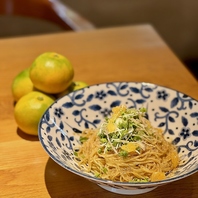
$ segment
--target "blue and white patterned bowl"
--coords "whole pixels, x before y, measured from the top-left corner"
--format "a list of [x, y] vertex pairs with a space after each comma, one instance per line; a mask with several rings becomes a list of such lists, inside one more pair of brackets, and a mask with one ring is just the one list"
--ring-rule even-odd
[[[114, 82], [95, 85], [73, 92], [56, 101], [50, 106], [41, 119], [39, 126], [39, 138], [43, 147], [51, 158], [58, 164], [68, 170], [97, 184], [106, 190], [120, 194], [139, 194], [151, 191], [157, 187], [186, 177], [198, 171], [198, 101], [180, 92], [164, 87], [148, 83], [124, 82]], [[182, 160], [179, 167], [172, 178], [157, 182], [139, 183], [131, 183], [115, 182], [99, 179], [90, 174], [82, 173], [74, 159], [74, 153], [75, 149], [79, 144], [79, 133], [86, 128], [97, 128], [105, 118], [111, 111], [112, 107], [116, 106], [121, 104], [125, 104], [129, 107], [133, 107], [138, 108], [143, 106], [147, 108], [148, 112], [148, 117], [153, 125], [163, 129], [165, 138], [177, 146], [179, 154]]]

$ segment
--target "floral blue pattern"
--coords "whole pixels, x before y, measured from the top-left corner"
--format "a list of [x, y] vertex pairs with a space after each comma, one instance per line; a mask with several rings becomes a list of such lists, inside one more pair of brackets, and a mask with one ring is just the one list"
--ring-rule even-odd
[[[160, 185], [176, 180], [179, 178], [184, 178], [198, 170], [198, 102], [185, 94], [179, 92], [168, 88], [149, 83], [123, 82], [116, 82], [94, 85], [71, 93], [54, 102], [54, 104], [46, 111], [41, 120], [39, 126], [39, 138], [42, 145], [51, 158], [55, 160], [59, 164], [66, 169], [90, 180], [105, 188], [111, 187], [117, 189], [128, 190], [153, 188]], [[162, 129], [166, 139], [176, 145], [182, 161], [173, 178], [163, 181], [140, 184], [113, 182], [106, 181], [95, 178], [91, 175], [85, 173], [81, 173], [77, 164], [74, 160], [74, 152], [78, 149], [79, 143], [79, 135], [85, 128], [96, 128], [100, 125], [104, 118], [110, 114], [112, 108], [123, 103], [128, 107], [138, 108], [143, 106], [147, 108], [147, 116], [153, 125]]]
[[95, 98], [97, 98], [101, 100], [105, 98], [107, 96], [105, 92], [103, 91], [99, 91], [101, 92], [96, 92], [96, 94]]
[[158, 93], [157, 98], [160, 99], [166, 100], [169, 95], [167, 94], [165, 90], [161, 90], [163, 91], [159, 91], [158, 90], [157, 95]]
[[63, 110], [60, 108], [55, 108], [54, 111], [54, 115], [58, 117], [59, 118], [61, 118], [62, 115], [64, 115]]
[[181, 137], [182, 135], [184, 140], [188, 137], [190, 136], [190, 129], [188, 128], [184, 128], [186, 127], [182, 128], [182, 130], [180, 134]]

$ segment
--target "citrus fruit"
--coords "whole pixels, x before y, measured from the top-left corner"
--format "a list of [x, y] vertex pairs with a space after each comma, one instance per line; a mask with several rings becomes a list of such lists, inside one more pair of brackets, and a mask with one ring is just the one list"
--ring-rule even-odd
[[76, 81], [72, 82], [72, 83], [67, 89], [62, 92], [58, 94], [57, 93], [57, 98], [59, 98], [73, 91], [81, 89], [88, 86], [88, 84], [82, 81]]
[[34, 86], [30, 78], [29, 77], [29, 69], [30, 68], [26, 69], [20, 72], [14, 79], [12, 83], [12, 88], [11, 86], [12, 92], [12, 94], [15, 101], [18, 101], [21, 97], [34, 90]]
[[74, 81], [70, 87], [70, 90], [73, 91], [78, 90], [84, 88], [88, 86], [88, 84], [82, 81]]
[[37, 91], [33, 91], [21, 97], [16, 104], [14, 108], [14, 116], [17, 124], [20, 129], [24, 132], [31, 135], [37, 135], [38, 133], [38, 125], [41, 118], [44, 113], [47, 109], [54, 101], [54, 99], [47, 95], [43, 93]]
[[73, 77], [74, 75], [74, 71], [73, 67], [68, 59], [62, 55], [59, 54], [54, 52], [46, 52], [37, 57], [32, 64], [30, 68], [30, 78], [36, 88], [46, 93], [48, 93], [55, 94], [63, 91], [69, 87], [72, 82]]

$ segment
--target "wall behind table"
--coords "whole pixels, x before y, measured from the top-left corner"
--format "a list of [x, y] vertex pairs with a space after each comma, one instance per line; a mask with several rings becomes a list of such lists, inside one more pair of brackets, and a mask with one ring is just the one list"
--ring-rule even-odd
[[171, 48], [180, 59], [185, 62], [193, 62], [198, 68], [198, 4], [198, 0], [60, 0], [69, 6], [85, 17], [90, 21], [98, 28], [105, 27], [109, 27], [121, 25], [127, 25], [151, 23], [161, 36]]

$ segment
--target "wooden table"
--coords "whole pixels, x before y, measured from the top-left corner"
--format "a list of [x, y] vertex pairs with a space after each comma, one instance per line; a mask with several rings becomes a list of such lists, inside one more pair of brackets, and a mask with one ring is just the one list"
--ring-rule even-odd
[[[142, 25], [140, 26], [132, 26], [101, 29], [77, 33], [65, 33], [9, 39], [0, 39], [0, 107], [1, 111], [0, 118], [0, 188], [0, 197], [35, 198], [44, 198], [51, 197], [55, 198], [72, 197], [100, 197], [104, 198], [121, 197], [130, 197], [115, 194], [104, 190], [98, 186], [65, 170], [50, 159], [42, 147], [37, 137], [27, 135], [18, 129], [13, 116], [13, 99], [11, 93], [11, 84], [14, 77], [22, 70], [30, 66], [34, 59], [40, 54], [47, 51], [54, 51], [65, 55], [73, 64], [75, 71], [75, 80], [80, 80], [85, 81], [90, 84], [113, 81], [140, 81], [156, 83], [165, 86], [178, 90], [198, 99], [198, 86], [197, 82], [186, 68], [182, 64], [150, 25]], [[150, 198], [163, 198], [172, 197], [176, 198], [187, 197], [193, 198], [198, 197], [198, 173], [187, 178], [158, 188], [146, 194], [138, 195], [133, 197], [141, 198], [145, 197]]]

